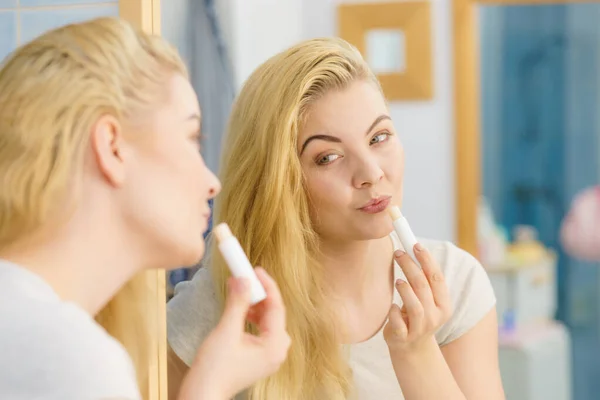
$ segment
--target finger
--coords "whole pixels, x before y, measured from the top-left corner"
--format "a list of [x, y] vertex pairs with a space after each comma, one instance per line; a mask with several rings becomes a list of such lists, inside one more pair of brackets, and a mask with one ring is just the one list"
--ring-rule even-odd
[[220, 324], [229, 328], [235, 329], [239, 328], [241, 333], [243, 332], [247, 313], [251, 303], [251, 299], [249, 287], [249, 282], [243, 278], [237, 278], [231, 277], [228, 281], [228, 294], [224, 311], [221, 319]]
[[398, 305], [393, 304], [390, 309], [388, 317], [388, 323], [386, 326], [386, 341], [395, 339], [406, 340], [408, 333], [408, 328]]
[[264, 269], [260, 268], [256, 268], [256, 275], [263, 286], [267, 295], [266, 299], [262, 302], [260, 311], [262, 315], [259, 315], [258, 325], [261, 332], [261, 334], [270, 332], [285, 331], [286, 320], [285, 309], [281, 295], [277, 285], [274, 280], [270, 277]]
[[431, 288], [428, 280], [421, 268], [417, 265], [407, 253], [400, 251], [396, 251], [394, 254], [395, 259], [400, 266], [412, 288], [426, 310], [433, 309], [435, 304]]
[[435, 305], [440, 308], [449, 307], [450, 297], [447, 285], [441, 269], [436, 261], [427, 250], [422, 245], [418, 244], [415, 247], [415, 255], [421, 265], [424, 274], [428, 280]]
[[403, 307], [406, 311], [407, 319], [407, 323], [406, 323], [409, 333], [418, 333], [421, 331], [424, 321], [424, 309], [419, 299], [416, 295], [411, 285], [399, 278], [396, 283], [396, 287], [403, 301]]

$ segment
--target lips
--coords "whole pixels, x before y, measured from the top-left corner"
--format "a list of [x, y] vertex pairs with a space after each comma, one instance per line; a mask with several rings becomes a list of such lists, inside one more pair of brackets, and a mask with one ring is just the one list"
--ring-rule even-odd
[[370, 214], [374, 214], [379, 213], [387, 209], [389, 205], [391, 200], [391, 196], [383, 196], [373, 199], [360, 208], [358, 209], [361, 211]]
[[211, 214], [210, 209], [209, 211], [202, 213], [203, 222], [208, 226], [209, 222], [211, 218]]

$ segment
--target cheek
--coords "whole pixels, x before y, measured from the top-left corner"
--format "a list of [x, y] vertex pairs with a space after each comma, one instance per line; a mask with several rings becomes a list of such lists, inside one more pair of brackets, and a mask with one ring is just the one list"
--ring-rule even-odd
[[350, 189], [350, 185], [346, 182], [344, 178], [335, 173], [335, 171], [317, 171], [307, 175], [307, 188], [310, 199], [310, 203], [313, 216], [318, 215], [319, 219], [326, 219], [329, 214], [337, 214], [348, 206], [351, 196]]
[[206, 221], [202, 214], [206, 209], [206, 203], [203, 204], [203, 177], [202, 162], [200, 157], [194, 153], [194, 149], [187, 149], [183, 146], [173, 146], [163, 148], [147, 160], [146, 183], [146, 188], [140, 188], [143, 195], [137, 199], [143, 203], [137, 212], [142, 224], [150, 234], [152, 239], [152, 244], [160, 254], [165, 255], [176, 261], [178, 265], [191, 265], [197, 262], [205, 250], [202, 234], [206, 227]]
[[192, 212], [199, 210], [203, 207], [202, 200], [208, 201], [205, 194], [209, 192], [206, 188], [209, 180], [207, 170], [204, 166], [201, 158], [196, 151], [187, 149], [187, 152], [180, 152], [173, 162], [173, 175], [171, 179], [179, 186], [174, 190], [183, 197], [179, 200], [183, 208], [184, 206]]
[[401, 185], [403, 177], [404, 169], [404, 150], [399, 141], [393, 145], [395, 146], [390, 146], [389, 151], [385, 152], [383, 159], [384, 170], [385, 174], [394, 186]]
[[190, 155], [181, 152], [181, 149], [173, 148], [164, 148], [157, 156], [156, 162], [158, 167], [162, 170], [161, 176], [163, 185], [168, 186], [175, 190], [180, 191], [190, 186], [193, 182], [192, 178], [193, 174], [193, 164]]
[[147, 196], [155, 198], [153, 202], [157, 208], [163, 214], [174, 222], [182, 217], [195, 219], [195, 211], [199, 205], [199, 193], [201, 189], [201, 161], [197, 154], [182, 146], [168, 145], [167, 144], [147, 159]]

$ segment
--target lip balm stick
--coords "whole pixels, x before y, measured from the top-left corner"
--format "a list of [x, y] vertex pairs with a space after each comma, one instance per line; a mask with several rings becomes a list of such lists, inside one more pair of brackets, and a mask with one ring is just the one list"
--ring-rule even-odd
[[256, 275], [253, 268], [236, 237], [232, 233], [230, 229], [226, 223], [220, 223], [213, 230], [217, 240], [219, 250], [224, 258], [233, 276], [237, 278], [245, 278], [250, 282], [251, 298], [251, 304], [254, 305], [266, 299], [266, 293], [262, 285]]
[[393, 206], [388, 209], [389, 214], [392, 219], [394, 229], [398, 236], [400, 241], [403, 245], [404, 249], [414, 261], [417, 265], [421, 266], [414, 253], [414, 247], [417, 243], [417, 239], [412, 231], [406, 218], [401, 214], [400, 210], [397, 206]]

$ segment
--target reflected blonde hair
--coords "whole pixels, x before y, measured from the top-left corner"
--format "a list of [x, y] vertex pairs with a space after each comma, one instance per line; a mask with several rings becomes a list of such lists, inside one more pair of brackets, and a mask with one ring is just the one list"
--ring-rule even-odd
[[[24, 238], [50, 223], [63, 223], [77, 203], [77, 181], [80, 177], [92, 126], [101, 116], [109, 114], [129, 124], [142, 112], [152, 110], [166, 93], [164, 82], [176, 73], [187, 76], [186, 68], [175, 50], [162, 39], [135, 30], [126, 22], [113, 18], [102, 18], [83, 23], [65, 26], [46, 33], [18, 49], [3, 62], [0, 72], [0, 198], [0, 249]], [[145, 317], [147, 310], [137, 309], [148, 303], [149, 286], [142, 273], [126, 285], [97, 316], [97, 320], [126, 347], [136, 365], [141, 392], [147, 393], [148, 360], [148, 348], [142, 339], [147, 333]]]
[[[253, 264], [264, 266], [279, 284], [287, 309], [288, 330], [293, 342], [287, 360], [277, 374], [254, 385], [248, 392], [252, 400], [283, 400], [346, 399], [352, 390], [351, 372], [341, 349], [338, 322], [327, 303], [323, 274], [318, 264], [319, 240], [310, 219], [308, 199], [298, 153], [298, 134], [312, 104], [329, 91], [344, 89], [356, 80], [369, 80], [379, 87], [376, 79], [356, 49], [340, 39], [314, 39], [295, 46], [273, 57], [258, 68], [246, 82], [233, 108], [222, 160], [222, 191], [216, 203], [215, 221], [226, 221], [237, 236]], [[226, 279], [230, 275], [223, 260], [213, 246], [212, 266], [216, 289], [223, 301], [226, 295]]]

